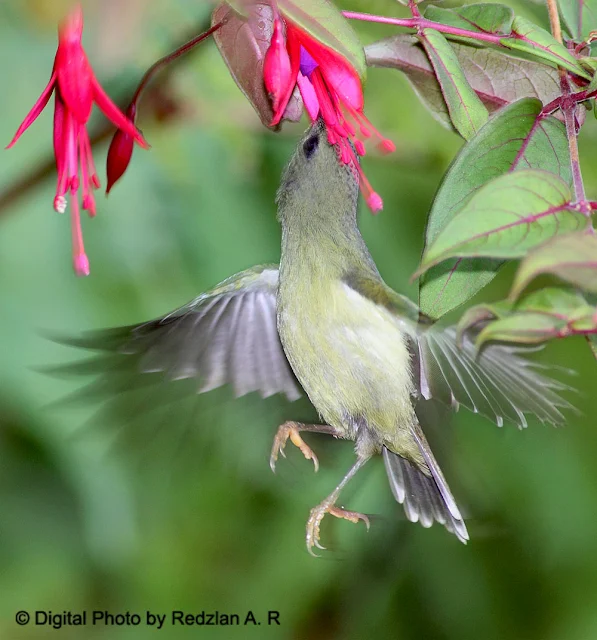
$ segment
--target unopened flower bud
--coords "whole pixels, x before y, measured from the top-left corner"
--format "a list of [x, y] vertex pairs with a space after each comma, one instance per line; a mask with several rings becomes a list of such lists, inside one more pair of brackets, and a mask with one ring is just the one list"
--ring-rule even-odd
[[[108, 194], [114, 185], [122, 176], [127, 169], [132, 157], [134, 146], [134, 138], [121, 129], [118, 129], [112, 139], [107, 156], [107, 181], [106, 194]], [[135, 123], [136, 111], [136, 106], [133, 102], [126, 111], [126, 115], [131, 122]]]
[[274, 21], [272, 39], [265, 56], [263, 70], [265, 87], [271, 99], [274, 112], [277, 112], [281, 101], [288, 91], [289, 85], [294, 84], [296, 79], [292, 77], [290, 58], [286, 47], [281, 18], [276, 18]]

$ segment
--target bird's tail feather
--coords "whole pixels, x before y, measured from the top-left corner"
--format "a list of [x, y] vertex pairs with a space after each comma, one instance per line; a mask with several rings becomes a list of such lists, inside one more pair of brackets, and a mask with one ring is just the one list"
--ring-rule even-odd
[[419, 522], [424, 527], [429, 527], [436, 521], [445, 526], [447, 530], [456, 535], [461, 542], [466, 543], [469, 538], [466, 526], [445, 479], [422, 434], [412, 432], [415, 438], [427, 465], [432, 473], [429, 477], [413, 463], [384, 447], [383, 454], [386, 468], [391, 489], [394, 496], [399, 503], [403, 504], [406, 516], [412, 522]]

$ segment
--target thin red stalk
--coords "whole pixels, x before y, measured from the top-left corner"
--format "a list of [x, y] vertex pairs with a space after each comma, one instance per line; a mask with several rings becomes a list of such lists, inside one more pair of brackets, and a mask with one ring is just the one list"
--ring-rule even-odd
[[155, 73], [189, 51], [224, 25], [227, 20], [227, 16], [224, 19], [206, 31], [188, 41], [174, 51], [155, 62], [145, 73], [139, 84], [131, 102], [136, 103], [140, 95]]
[[403, 19], [380, 16], [365, 13], [346, 11], [342, 11], [345, 18], [358, 20], [386, 24], [414, 29], [419, 29], [430, 28], [446, 34], [469, 38], [482, 41], [488, 42], [498, 46], [502, 46], [501, 40], [510, 36], [510, 34], [491, 34], [463, 29], [446, 25], [418, 17]]
[[409, 8], [413, 17], [417, 18], [421, 18], [421, 15], [417, 5], [416, 0], [409, 0]]

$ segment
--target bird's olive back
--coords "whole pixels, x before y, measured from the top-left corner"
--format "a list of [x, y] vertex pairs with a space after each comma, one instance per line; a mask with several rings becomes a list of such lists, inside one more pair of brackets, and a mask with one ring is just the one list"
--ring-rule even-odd
[[347, 216], [353, 221], [356, 216], [359, 188], [357, 171], [352, 164], [346, 164], [339, 160], [337, 146], [329, 144], [324, 123], [320, 119], [309, 129], [300, 141], [283, 174], [280, 187], [277, 194], [278, 216], [282, 224], [290, 225], [298, 218], [304, 219], [306, 215], [312, 222], [318, 219], [331, 222]]

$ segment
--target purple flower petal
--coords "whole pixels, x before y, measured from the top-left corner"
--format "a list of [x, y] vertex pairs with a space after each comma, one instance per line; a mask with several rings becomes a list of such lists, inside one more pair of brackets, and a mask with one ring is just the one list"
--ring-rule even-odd
[[303, 75], [309, 78], [312, 73], [318, 65], [316, 61], [312, 57], [306, 50], [305, 48], [301, 46], [300, 51], [300, 70]]

